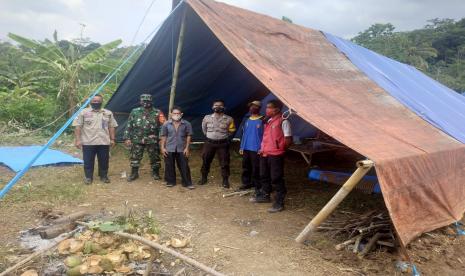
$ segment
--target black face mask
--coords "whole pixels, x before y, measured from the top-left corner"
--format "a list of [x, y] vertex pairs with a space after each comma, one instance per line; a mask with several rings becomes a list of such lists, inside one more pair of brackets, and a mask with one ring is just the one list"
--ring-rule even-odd
[[226, 110], [225, 109], [224, 107], [214, 107], [212, 108], [213, 112], [218, 113], [222, 113]]
[[249, 110], [250, 114], [257, 115], [255, 114], [259, 114], [260, 110], [260, 108], [256, 107], [251, 107]]
[[90, 105], [92, 108], [92, 109], [96, 110], [100, 110], [102, 106], [102, 103], [90, 103]]
[[148, 108], [152, 107], [152, 103], [151, 102], [147, 102], [143, 101], [141, 104], [144, 108]]

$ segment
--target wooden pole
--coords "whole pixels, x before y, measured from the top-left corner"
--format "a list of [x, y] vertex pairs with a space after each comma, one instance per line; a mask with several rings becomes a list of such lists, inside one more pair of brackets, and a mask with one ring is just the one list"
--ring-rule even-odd
[[225, 274], [219, 272], [191, 258], [165, 246], [135, 235], [129, 234], [122, 232], [114, 232], [114, 234], [123, 237], [135, 240], [147, 245], [153, 248], [163, 251], [172, 255], [177, 258], [178, 258], [196, 267], [209, 274], [216, 276], [225, 276]]
[[168, 112], [170, 112], [174, 105], [175, 96], [176, 92], [176, 88], [177, 84], [179, 71], [181, 60], [182, 50], [184, 41], [185, 25], [186, 11], [184, 11], [183, 14], [180, 29], [176, 54], [175, 64], [173, 72], [172, 84], [171, 87], [169, 104], [169, 108]]
[[[200, 269], [205, 272], [214, 276], [224, 276], [226, 275], [217, 271], [213, 268], [207, 266], [191, 258], [172, 249], [160, 244], [144, 238], [139, 236], [126, 233], [122, 232], [113, 232], [113, 234], [122, 237], [140, 242], [155, 249], [160, 250], [169, 254], [184, 261], [189, 264], [194, 266]], [[84, 222], [80, 221], [76, 221], [77, 224], [90, 228], [91, 224]]]
[[319, 225], [330, 215], [363, 177], [374, 165], [374, 162], [370, 160], [365, 160], [357, 162], [357, 169], [352, 175], [344, 184], [341, 188], [333, 197], [320, 211], [311, 221], [299, 235], [295, 240], [299, 243], [303, 243], [309, 234], [316, 230]]
[[76, 233], [78, 229], [68, 233], [56, 241], [50, 244], [44, 248], [33, 253], [24, 259], [0, 273], [0, 276], [5, 276], [12, 275], [14, 271], [15, 271], [21, 267], [35, 258], [54, 248], [56, 246], [61, 242], [67, 239]]

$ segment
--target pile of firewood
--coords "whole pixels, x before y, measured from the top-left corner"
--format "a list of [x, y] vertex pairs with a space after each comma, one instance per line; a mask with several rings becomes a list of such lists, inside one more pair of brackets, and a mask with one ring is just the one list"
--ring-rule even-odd
[[350, 250], [358, 254], [359, 257], [363, 257], [372, 251], [380, 247], [395, 248], [396, 246], [396, 242], [392, 222], [387, 212], [371, 211], [364, 214], [357, 214], [346, 212], [341, 212], [346, 216], [343, 218], [339, 218], [325, 221], [319, 228], [320, 230], [327, 231], [333, 236], [345, 240], [345, 241], [335, 246], [336, 250]]

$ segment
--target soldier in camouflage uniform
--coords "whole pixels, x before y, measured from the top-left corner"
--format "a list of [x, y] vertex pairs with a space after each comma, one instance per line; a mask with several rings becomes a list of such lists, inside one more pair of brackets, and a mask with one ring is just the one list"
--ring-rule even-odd
[[131, 182], [139, 177], [138, 171], [140, 166], [140, 162], [143, 156], [143, 153], [146, 148], [149, 157], [152, 170], [152, 175], [155, 180], [160, 180], [159, 170], [161, 165], [159, 143], [160, 131], [161, 127], [165, 121], [165, 117], [161, 110], [152, 107], [152, 96], [149, 94], [142, 94], [140, 97], [140, 101], [141, 107], [135, 108], [131, 111], [123, 138], [125, 141], [126, 145], [131, 146], [130, 155], [130, 159], [131, 173], [127, 180]]

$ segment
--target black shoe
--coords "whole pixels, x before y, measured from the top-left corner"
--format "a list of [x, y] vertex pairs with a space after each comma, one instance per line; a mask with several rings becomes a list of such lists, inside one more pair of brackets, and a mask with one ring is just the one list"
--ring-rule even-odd
[[272, 206], [272, 207], [268, 209], [268, 212], [271, 213], [275, 213], [280, 212], [284, 210], [284, 205], [281, 203], [277, 203], [275, 202]]
[[189, 185], [187, 186], [183, 186], [184, 188], [192, 190], [192, 189], [196, 189], [195, 188], [193, 185]]
[[155, 180], [161, 180], [161, 178], [159, 174], [160, 173], [152, 173], [152, 178]]
[[244, 191], [249, 189], [253, 187], [253, 186], [249, 184], [245, 185], [247, 184], [242, 184], [238, 189], [238, 191]]
[[135, 167], [131, 168], [131, 173], [129, 177], [127, 179], [128, 182], [131, 182], [137, 179], [138, 177], [139, 179], [138, 168], [133, 168]]
[[203, 185], [207, 184], [208, 180], [207, 182], [207, 176], [205, 175], [206, 176], [202, 176], [200, 180], [198, 181], [198, 185]]
[[253, 197], [251, 197], [249, 201], [255, 203], [270, 203], [271, 201], [270, 197], [271, 196], [267, 195], [258, 194]]
[[88, 185], [92, 184], [93, 180], [90, 178], [85, 178], [84, 180], [84, 184]]
[[166, 187], [173, 187], [177, 184], [172, 183], [166, 183]]
[[102, 177], [100, 177], [100, 179], [102, 182], [107, 184], [111, 182], [109, 178], [106, 176]]
[[230, 188], [230, 184], [228, 179], [223, 179], [223, 180], [222, 184], [223, 188], [229, 189]]

